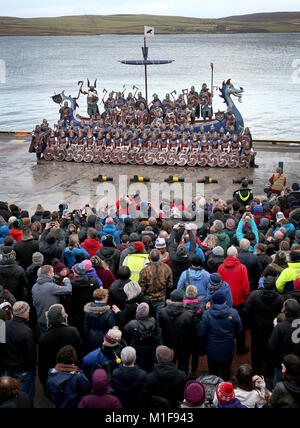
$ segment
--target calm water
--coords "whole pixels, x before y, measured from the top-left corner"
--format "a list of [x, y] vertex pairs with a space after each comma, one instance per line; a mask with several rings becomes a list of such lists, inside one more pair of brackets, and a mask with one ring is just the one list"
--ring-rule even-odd
[[[179, 35], [157, 36], [149, 41], [151, 59], [174, 59], [175, 63], [169, 65], [149, 67], [149, 96], [156, 92], [161, 96], [176, 88], [177, 92], [194, 84], [198, 90], [203, 81], [210, 85], [210, 64], [213, 60], [215, 67], [215, 85], [220, 85], [224, 79], [232, 78], [232, 83], [237, 87], [242, 86], [245, 91], [242, 104], [237, 105], [256, 138], [280, 138], [300, 139], [299, 127], [300, 105], [300, 76], [297, 83], [293, 81], [293, 61], [300, 57], [300, 34], [239, 34], [237, 35]], [[98, 91], [101, 97], [103, 87], [109, 90], [121, 90], [124, 83], [129, 91], [134, 84], [144, 91], [144, 67], [122, 65], [116, 61], [123, 59], [141, 59], [142, 36], [85, 36], [83, 37], [0, 37], [0, 58], [6, 62], [6, 84], [0, 84], [0, 130], [30, 130], [45, 117], [53, 124], [57, 119], [58, 106], [51, 101], [51, 96], [65, 89], [67, 95], [77, 96], [78, 92], [77, 82], [89, 77], [91, 81], [98, 77]], [[86, 99], [82, 96], [79, 101], [81, 115], [86, 115]], [[214, 110], [225, 108], [217, 94], [214, 99]]]

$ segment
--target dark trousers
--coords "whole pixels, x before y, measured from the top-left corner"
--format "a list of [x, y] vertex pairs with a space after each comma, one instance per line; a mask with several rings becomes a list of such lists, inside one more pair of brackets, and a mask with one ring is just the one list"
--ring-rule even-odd
[[231, 367], [233, 358], [227, 361], [217, 361], [213, 360], [208, 357], [207, 361], [208, 363], [209, 374], [214, 375], [220, 377], [225, 381], [229, 380], [231, 376]]
[[178, 366], [176, 367], [180, 370], [184, 371], [187, 375], [189, 374], [189, 370], [190, 354], [178, 354], [180, 355], [175, 355], [175, 358], [178, 362]]
[[[246, 342], [245, 329], [243, 324], [243, 331], [238, 335], [237, 340], [237, 353], [243, 353], [245, 350], [246, 346]], [[233, 308], [237, 310], [242, 322], [242, 316], [241, 316], [243, 308], [244, 308], [244, 304], [237, 306], [233, 306], [235, 307]]]

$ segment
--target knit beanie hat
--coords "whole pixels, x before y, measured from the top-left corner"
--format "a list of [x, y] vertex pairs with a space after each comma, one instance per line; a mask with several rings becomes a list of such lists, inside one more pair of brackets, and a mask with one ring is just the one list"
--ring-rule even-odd
[[190, 299], [194, 299], [198, 298], [198, 291], [197, 287], [193, 286], [194, 285], [189, 285], [186, 289], [186, 298]]
[[179, 244], [181, 245], [178, 245], [176, 253], [179, 256], [186, 256], [188, 252], [187, 247], [183, 244]]
[[134, 246], [134, 250], [139, 252], [140, 253], [144, 253], [145, 251], [145, 247], [143, 243], [144, 242], [138, 241], [136, 242], [135, 242]]
[[137, 306], [136, 315], [136, 317], [139, 318], [145, 317], [149, 315], [149, 305], [146, 303], [142, 303]]
[[270, 220], [267, 218], [265, 217], [261, 219], [260, 222], [260, 226], [264, 228], [269, 227], [270, 223]]
[[276, 221], [278, 222], [284, 219], [285, 219], [285, 217], [283, 213], [282, 212], [278, 212], [276, 215]]
[[295, 280], [294, 283], [294, 290], [299, 291], [300, 291], [300, 278], [299, 278]]
[[166, 240], [163, 238], [158, 238], [155, 243], [155, 248], [158, 249], [166, 248]]
[[9, 218], [8, 221], [8, 225], [13, 225], [13, 223], [18, 219], [14, 216], [13, 216]]
[[113, 236], [111, 235], [107, 235], [102, 237], [102, 243], [104, 247], [115, 247], [114, 240], [113, 241]]
[[185, 389], [184, 396], [186, 402], [193, 405], [198, 406], [196, 405], [201, 405], [204, 403], [206, 396], [205, 389], [201, 382], [196, 381], [192, 380], [192, 381], [187, 382]]
[[86, 272], [89, 272], [93, 267], [93, 265], [91, 261], [89, 260], [85, 260], [80, 263], [85, 266]]
[[222, 403], [227, 403], [235, 400], [235, 394], [233, 385], [229, 383], [224, 382], [219, 384], [216, 390], [216, 393], [218, 401]]
[[25, 313], [29, 311], [30, 307], [28, 304], [28, 303], [21, 301], [17, 302], [13, 305], [13, 315], [16, 316], [20, 317], [25, 314]]
[[97, 256], [96, 255], [94, 256], [90, 259], [92, 263], [92, 266], [97, 269], [98, 268], [101, 266], [101, 259]]
[[63, 270], [68, 268], [57, 258], [53, 260], [53, 263], [54, 273], [57, 275]]
[[231, 230], [235, 230], [236, 224], [235, 225], [235, 220], [230, 218], [226, 221], [226, 229]]
[[16, 252], [10, 247], [3, 247], [2, 250], [2, 258], [1, 263], [2, 265], [6, 265], [12, 263], [16, 261]]
[[292, 190], [295, 191], [299, 191], [300, 189], [299, 184], [297, 183], [293, 183], [292, 186]]
[[48, 328], [52, 326], [64, 324], [67, 324], [67, 319], [68, 317], [66, 313], [63, 305], [59, 304], [55, 304], [51, 306], [50, 306], [49, 310], [45, 313], [47, 322], [47, 326]]
[[79, 264], [77, 264], [72, 268], [73, 272], [77, 274], [78, 275], [84, 275], [86, 274], [86, 270], [85, 266], [81, 263]]
[[168, 363], [172, 362], [174, 358], [174, 351], [165, 346], [159, 346], [156, 350], [156, 356], [158, 363]]
[[105, 220], [105, 224], [108, 225], [110, 224], [113, 225], [115, 224], [113, 219], [110, 217], [109, 217]]
[[221, 275], [217, 273], [214, 273], [210, 275], [210, 284], [216, 286], [220, 284], [222, 282]]
[[263, 214], [263, 207], [260, 205], [255, 205], [253, 210], [254, 212], [254, 214]]
[[170, 294], [170, 298], [172, 302], [183, 302], [184, 295], [182, 290], [181, 289], [177, 289], [175, 290]]
[[115, 346], [116, 344], [120, 344], [122, 339], [122, 333], [117, 326], [116, 326], [111, 329], [108, 332], [105, 336], [104, 338], [107, 343], [106, 346]]
[[224, 291], [220, 290], [217, 290], [212, 296], [212, 303], [215, 304], [224, 304], [226, 301], [226, 293]]
[[221, 257], [225, 256], [224, 255], [224, 249], [220, 246], [215, 247], [212, 251], [213, 255]]

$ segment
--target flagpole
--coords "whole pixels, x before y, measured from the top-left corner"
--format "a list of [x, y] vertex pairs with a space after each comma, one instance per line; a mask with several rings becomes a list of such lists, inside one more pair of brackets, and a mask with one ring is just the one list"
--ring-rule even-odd
[[213, 87], [214, 81], [214, 65], [215, 64], [211, 63], [211, 93], [213, 97], [213, 89], [214, 85]]
[[[146, 106], [148, 109], [148, 90], [147, 73], [147, 66], [145, 63], [145, 83], [146, 99]], [[144, 40], [144, 46], [145, 52], [147, 52], [146, 37], [145, 35]], [[145, 59], [146, 61], [148, 58], [148, 54]]]

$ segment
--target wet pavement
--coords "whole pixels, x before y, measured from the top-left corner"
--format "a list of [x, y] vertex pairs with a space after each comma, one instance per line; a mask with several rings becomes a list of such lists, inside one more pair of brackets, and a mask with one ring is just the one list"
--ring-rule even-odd
[[17, 137], [10, 135], [0, 135], [0, 175], [1, 181], [0, 200], [18, 204], [24, 209], [34, 211], [38, 202], [51, 210], [57, 209], [59, 203], [66, 202], [72, 210], [91, 202], [95, 207], [99, 198], [99, 184], [91, 181], [100, 174], [113, 178], [118, 198], [119, 186], [119, 176], [128, 175], [128, 187], [131, 179], [135, 175], [150, 178], [151, 182], [147, 185], [150, 197], [151, 183], [161, 183], [171, 175], [180, 177], [185, 179], [185, 183], [196, 183], [198, 178], [210, 177], [218, 180], [218, 184], [205, 185], [204, 190], [206, 198], [216, 195], [220, 196], [224, 199], [230, 199], [239, 185], [233, 184], [233, 179], [240, 179], [246, 176], [254, 181], [252, 187], [256, 196], [264, 196], [263, 190], [268, 180], [280, 162], [284, 162], [284, 172], [287, 177], [288, 185], [300, 180], [300, 145], [266, 144], [256, 144], [255, 149], [257, 153], [256, 162], [260, 167], [256, 169], [183, 167], [123, 165], [81, 164], [64, 162], [44, 161], [37, 163], [35, 154], [29, 154], [28, 149], [31, 136]]

